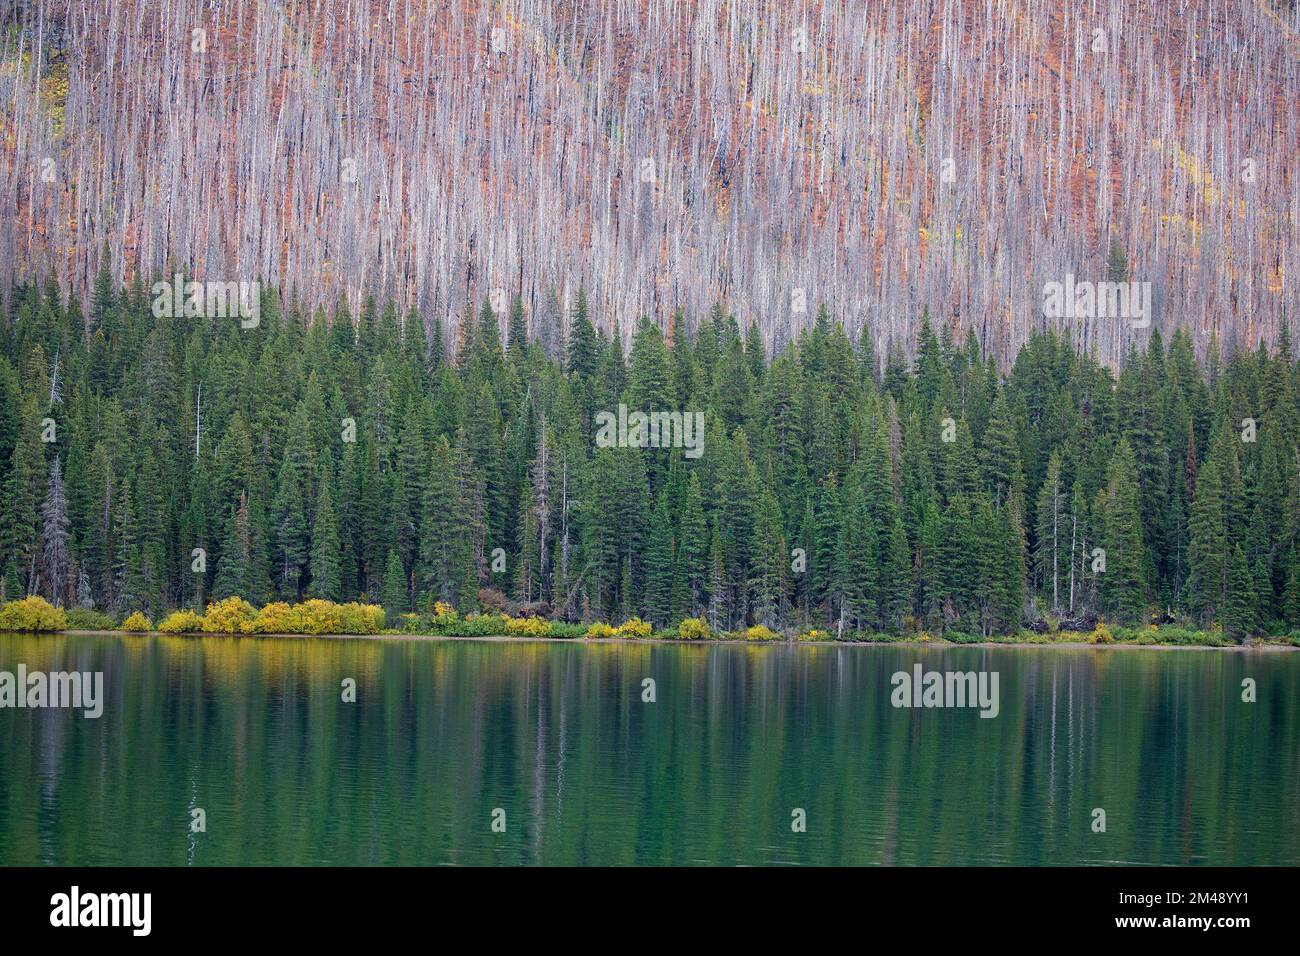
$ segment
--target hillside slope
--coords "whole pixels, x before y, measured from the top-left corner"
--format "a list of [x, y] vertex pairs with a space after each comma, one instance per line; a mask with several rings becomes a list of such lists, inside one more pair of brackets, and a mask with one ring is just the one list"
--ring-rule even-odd
[[[287, 289], [307, 307], [370, 294], [395, 297], [453, 330], [466, 307], [497, 289], [522, 296], [531, 315], [555, 287], [562, 307], [585, 285], [601, 323], [627, 333], [645, 312], [666, 324], [677, 307], [691, 326], [717, 301], [780, 345], [825, 302], [853, 333], [867, 327], [880, 353], [912, 343], [922, 307], [961, 335], [970, 328], [1004, 361], [1042, 319], [1042, 286], [1069, 274], [1102, 280], [1112, 247], [1124, 251], [1132, 279], [1152, 282], [1158, 327], [1189, 326], [1201, 350], [1213, 339], [1250, 346], [1297, 312], [1300, 114], [1300, 14], [1291, 0], [910, 0], [898, 3], [773, 0], [526, 0], [496, 3], [477, 0], [108, 0], [17, 0], [0, 17], [0, 281], [58, 270], [85, 292], [107, 247], [116, 276], [162, 273], [178, 262], [202, 279], [262, 279]], [[1140, 332], [1111, 319], [1077, 325], [1075, 342], [1116, 363]]]

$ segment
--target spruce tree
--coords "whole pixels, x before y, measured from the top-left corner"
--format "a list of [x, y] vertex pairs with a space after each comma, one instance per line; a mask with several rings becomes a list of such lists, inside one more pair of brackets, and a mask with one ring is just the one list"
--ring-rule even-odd
[[43, 550], [43, 568], [46, 593], [55, 607], [63, 608], [68, 591], [69, 551], [68, 552], [69, 524], [60, 460], [56, 454], [51, 461], [47, 493], [41, 509]]
[[1221, 482], [1217, 463], [1210, 461], [1199, 473], [1189, 521], [1189, 576], [1187, 586], [1187, 604], [1202, 625], [1207, 625], [1213, 622], [1223, 609], [1227, 583], [1228, 561]]
[[317, 500], [312, 532], [312, 541], [310, 565], [311, 577], [308, 593], [313, 597], [335, 601], [339, 600], [341, 588], [339, 557], [339, 539], [331, 489], [332, 481], [326, 476], [319, 482], [320, 492]]
[[387, 558], [382, 599], [382, 604], [385, 609], [389, 626], [395, 626], [401, 615], [410, 612], [410, 600], [408, 592], [408, 579], [400, 558], [396, 552], [390, 551]]
[[1113, 455], [1108, 475], [1104, 501], [1103, 526], [1103, 543], [1106, 565], [1101, 584], [1107, 609], [1114, 613], [1118, 621], [1129, 623], [1138, 621], [1146, 604], [1144, 574], [1147, 565], [1142, 535], [1138, 478], [1132, 449], [1125, 438], [1121, 438]]
[[1258, 623], [1255, 591], [1248, 565], [1241, 545], [1233, 546], [1227, 569], [1227, 584], [1223, 619], [1224, 630], [1230, 636], [1240, 639], [1250, 636], [1254, 631]]
[[674, 571], [674, 530], [667, 492], [663, 491], [658, 497], [653, 513], [645, 561], [646, 575], [643, 616], [657, 626], [666, 626], [670, 621], [672, 610], [672, 590]]
[[421, 527], [421, 580], [431, 600], [457, 604], [464, 604], [463, 586], [460, 565], [465, 558], [463, 546], [463, 506], [458, 495], [456, 470], [451, 449], [445, 436], [440, 436], [433, 445], [429, 468], [426, 478]]

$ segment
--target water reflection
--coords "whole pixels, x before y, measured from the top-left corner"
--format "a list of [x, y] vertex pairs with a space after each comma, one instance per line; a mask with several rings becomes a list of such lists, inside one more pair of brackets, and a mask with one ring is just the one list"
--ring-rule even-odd
[[[759, 864], [1131, 863], [1300, 864], [1299, 655], [1293, 653], [1117, 649], [683, 646], [444, 641], [0, 636], [0, 669], [99, 670], [105, 672], [105, 715], [88, 721], [76, 711], [0, 710], [0, 863], [116, 864]], [[1000, 715], [981, 720], [977, 709], [896, 709], [890, 705], [890, 676], [920, 661], [927, 670], [986, 670], [1000, 673]], [[206, 811], [207, 833], [189, 833], [190, 810]], [[1240, 701], [1241, 679], [1258, 683], [1258, 704]], [[806, 811], [807, 833], [790, 832], [793, 809]], [[1093, 809], [1106, 810], [1107, 832], [1091, 832]], [[343, 679], [356, 680], [357, 702], [342, 702]], [[505, 810], [506, 832], [490, 830], [493, 809]], [[641, 700], [644, 678], [655, 679], [655, 703]]]

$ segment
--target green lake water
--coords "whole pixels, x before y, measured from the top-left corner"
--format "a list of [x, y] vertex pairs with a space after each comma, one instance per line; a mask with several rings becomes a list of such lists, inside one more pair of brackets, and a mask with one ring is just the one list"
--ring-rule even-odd
[[[75, 710], [0, 709], [0, 864], [170, 865], [275, 864], [1139, 864], [1300, 865], [1300, 653], [1288, 652], [1102, 648], [669, 645], [409, 640], [0, 635], [0, 671], [102, 671], [104, 715], [88, 720]], [[974, 709], [904, 709], [891, 706], [891, 675], [920, 661], [927, 670], [998, 672], [999, 714], [986, 720]], [[1241, 701], [1244, 677], [1256, 681], [1257, 702]], [[195, 808], [206, 814], [206, 832], [190, 833]], [[1105, 833], [1093, 832], [1094, 807], [1105, 810]], [[341, 700], [347, 678], [356, 680], [356, 702]], [[654, 679], [655, 702], [642, 701], [644, 679]], [[791, 832], [799, 809], [807, 831]]]

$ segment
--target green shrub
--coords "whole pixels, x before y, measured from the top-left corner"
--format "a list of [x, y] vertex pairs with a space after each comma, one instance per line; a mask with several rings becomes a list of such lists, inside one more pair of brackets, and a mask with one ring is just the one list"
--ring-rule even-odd
[[66, 615], [62, 609], [56, 608], [43, 598], [38, 596], [30, 596], [0, 605], [0, 631], [60, 631], [68, 629]]
[[182, 609], [172, 613], [158, 625], [158, 630], [165, 633], [176, 634], [194, 634], [201, 633], [203, 629], [203, 618], [195, 612], [189, 609]]
[[450, 636], [472, 637], [489, 636], [500, 636], [508, 633], [505, 617], [495, 614], [470, 614], [441, 632]]
[[553, 621], [549, 623], [548, 636], [555, 638], [574, 639], [583, 637], [587, 630], [580, 624]]
[[456, 609], [452, 605], [439, 601], [434, 604], [431, 622], [432, 633], [443, 635], [455, 635], [455, 629], [460, 623], [460, 617]]
[[[837, 636], [832, 639], [845, 642], [858, 643], [898, 643], [908, 640], [906, 636], [881, 632], [845, 631], [842, 637]], [[916, 636], [916, 640], [922, 643], [928, 643], [931, 639], [929, 635], [923, 632]]]
[[1003, 642], [1019, 642], [1033, 644], [1047, 644], [1056, 643], [1060, 632], [1041, 634], [1036, 633], [1032, 631], [1024, 631], [1015, 635], [1005, 638]]
[[118, 629], [115, 618], [109, 614], [91, 609], [81, 608], [74, 608], [66, 611], [66, 619], [69, 630], [105, 631]]
[[124, 632], [133, 633], [145, 633], [153, 630], [153, 623], [146, 615], [141, 612], [137, 611], [128, 616], [123, 622], [120, 629]]
[[1153, 635], [1157, 643], [1196, 646], [1232, 646], [1237, 643], [1223, 634], [1221, 630], [1195, 631], [1180, 627], [1161, 627]]

